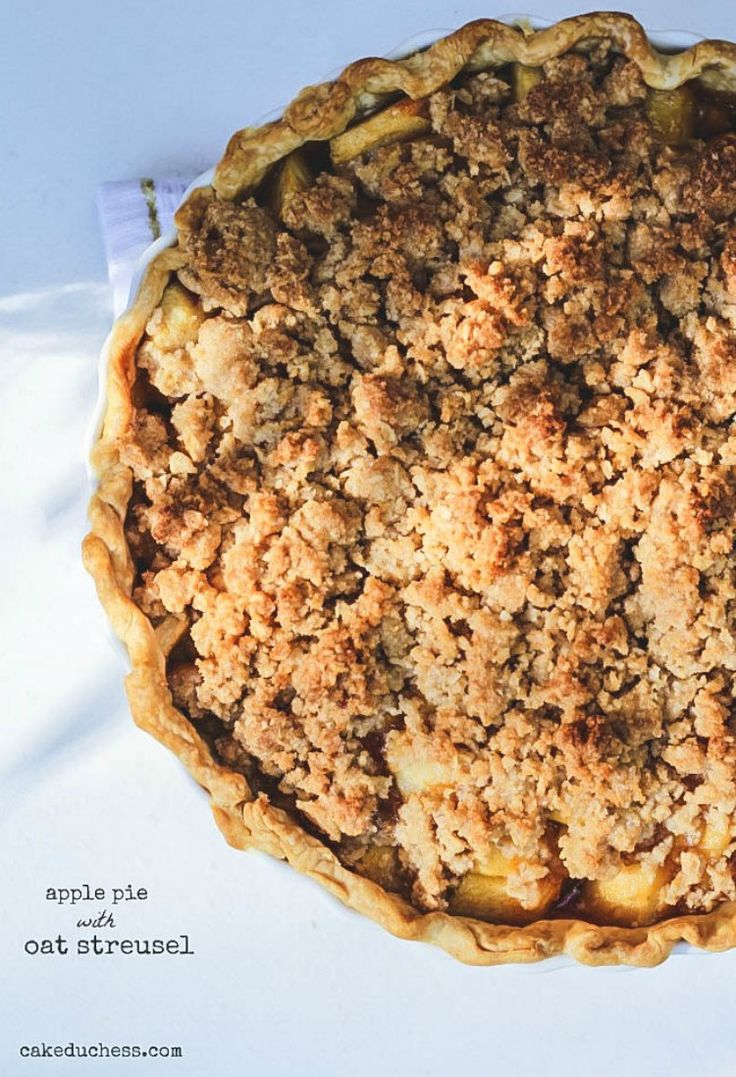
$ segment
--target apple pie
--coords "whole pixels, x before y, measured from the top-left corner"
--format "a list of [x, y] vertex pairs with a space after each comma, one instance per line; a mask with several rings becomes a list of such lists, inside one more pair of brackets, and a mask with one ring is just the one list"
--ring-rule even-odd
[[208, 186], [195, 189], [177, 213], [177, 242], [152, 260], [135, 301], [110, 336], [106, 414], [93, 456], [98, 479], [84, 559], [132, 665], [127, 684], [134, 720], [173, 750], [207, 791], [226, 840], [283, 858], [398, 936], [433, 942], [468, 963], [528, 961], [566, 952], [587, 963], [659, 963], [679, 940], [718, 950], [736, 942], [736, 45], [708, 40], [680, 54], [659, 53], [629, 15], [593, 13], [536, 32], [483, 19], [402, 60], [358, 60], [333, 82], [304, 89], [275, 122], [236, 133]]

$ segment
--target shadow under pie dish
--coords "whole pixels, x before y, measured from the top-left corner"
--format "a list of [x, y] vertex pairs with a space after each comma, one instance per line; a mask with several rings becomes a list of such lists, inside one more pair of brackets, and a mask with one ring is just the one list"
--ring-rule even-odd
[[736, 945], [735, 530], [736, 396], [736, 45], [707, 41], [676, 55], [658, 53], [629, 16], [600, 13], [572, 18], [537, 32], [479, 20], [404, 60], [359, 60], [332, 83], [303, 90], [278, 121], [234, 135], [210, 185], [192, 192], [177, 214], [177, 243], [156, 256], [108, 344], [107, 403], [92, 461], [99, 479], [83, 556], [132, 664], [126, 684], [135, 721], [176, 752], [211, 798], [214, 816], [231, 845], [260, 848], [288, 861], [398, 936], [433, 942], [462, 960], [480, 964], [535, 960], [565, 952], [586, 963], [656, 964], [681, 940], [717, 951]]

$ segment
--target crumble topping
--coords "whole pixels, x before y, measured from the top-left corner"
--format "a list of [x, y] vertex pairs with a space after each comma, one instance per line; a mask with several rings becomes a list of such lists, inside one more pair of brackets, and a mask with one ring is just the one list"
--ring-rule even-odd
[[[546, 65], [543, 79], [518, 103], [497, 74], [472, 75], [429, 99], [430, 135], [377, 149], [289, 195], [280, 222], [256, 197], [237, 204], [204, 195], [198, 225], [186, 239], [187, 266], [166, 292], [137, 354], [142, 396], [122, 455], [136, 481], [126, 531], [140, 570], [134, 596], [153, 621], [185, 613], [191, 628], [168, 662], [173, 699], [196, 722], [208, 722], [220, 756], [295, 809], [331, 842], [345, 862], [369, 873], [367, 851], [393, 849], [401, 884], [420, 908], [445, 908], [458, 880], [497, 848], [509, 859], [508, 893], [532, 909], [551, 874], [605, 881], [629, 864], [667, 865], [666, 905], [702, 911], [736, 895], [731, 859], [736, 847], [736, 746], [734, 742], [736, 433], [736, 136], [730, 134], [675, 150], [657, 142], [643, 106], [647, 94], [636, 65], [611, 55], [603, 42], [591, 55], [569, 54]], [[702, 836], [715, 824], [725, 836], [713, 853]]]

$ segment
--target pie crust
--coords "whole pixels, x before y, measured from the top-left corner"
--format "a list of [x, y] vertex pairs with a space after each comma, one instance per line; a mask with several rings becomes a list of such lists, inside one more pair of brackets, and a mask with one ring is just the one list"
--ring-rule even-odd
[[[171, 275], [186, 264], [178, 244], [157, 255], [147, 269], [134, 303], [115, 325], [107, 344], [107, 401], [103, 424], [92, 458], [99, 483], [88, 508], [92, 527], [83, 544], [84, 561], [115, 631], [128, 650], [131, 666], [126, 685], [134, 721], [177, 754], [198, 783], [209, 793], [214, 816], [227, 841], [236, 848], [258, 847], [315, 879], [348, 906], [368, 916], [398, 937], [432, 942], [467, 964], [530, 962], [564, 953], [590, 965], [623, 963], [648, 967], [664, 960], [678, 940], [716, 952], [736, 945], [736, 902], [727, 902], [709, 913], [681, 915], [641, 928], [601, 926], [578, 919], [539, 920], [522, 927], [499, 925], [442, 911], [422, 912], [397, 895], [345, 867], [327, 845], [306, 831], [298, 819], [251, 790], [243, 774], [217, 761], [207, 743], [184, 714], [174, 706], [166, 675], [166, 659], [186, 625], [173, 613], [156, 627], [132, 598], [136, 570], [124, 528], [133, 489], [132, 469], [121, 460], [120, 445], [135, 412], [132, 396], [137, 348]], [[667, 56], [653, 48], [640, 25], [630, 15], [599, 13], [572, 18], [534, 33], [489, 20], [474, 21], [431, 47], [401, 60], [365, 59], [350, 65], [334, 82], [303, 89], [278, 121], [235, 133], [214, 173], [212, 188], [219, 200], [233, 200], [254, 191], [274, 164], [307, 141], [327, 140], [346, 130], [352, 121], [398, 93], [417, 100], [449, 84], [461, 71], [487, 71], [513, 61], [534, 67], [602, 38], [639, 68], [648, 87], [671, 90], [697, 77], [714, 90], [736, 91], [736, 44], [707, 40], [684, 52]], [[183, 244], [192, 234], [212, 190], [195, 190], [176, 215], [179, 239]]]

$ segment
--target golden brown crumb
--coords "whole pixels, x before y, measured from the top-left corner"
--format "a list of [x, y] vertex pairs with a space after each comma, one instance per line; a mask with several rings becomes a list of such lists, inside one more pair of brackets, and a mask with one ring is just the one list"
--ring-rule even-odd
[[[470, 76], [430, 99], [431, 133], [409, 143], [382, 147], [288, 198], [280, 224], [252, 198], [238, 205], [210, 198], [186, 241], [187, 265], [150, 323], [137, 360], [147, 385], [124, 447], [136, 490], [126, 529], [140, 568], [134, 595], [151, 617], [187, 614], [191, 633], [169, 663], [173, 699], [195, 720], [216, 719], [219, 756], [277, 792], [355, 864], [365, 846], [394, 846], [418, 906], [443, 909], [457, 880], [496, 847], [513, 860], [508, 892], [532, 908], [551, 872], [605, 881], [627, 863], [668, 864], [667, 903], [699, 910], [736, 896], [730, 860], [736, 846], [736, 749], [732, 730], [736, 668], [736, 433], [735, 136], [674, 152], [651, 136], [638, 67], [601, 50], [556, 59], [520, 104], [501, 78]], [[708, 847], [702, 835], [717, 806], [724, 841]]]

